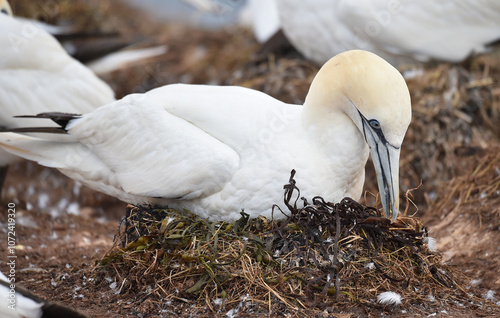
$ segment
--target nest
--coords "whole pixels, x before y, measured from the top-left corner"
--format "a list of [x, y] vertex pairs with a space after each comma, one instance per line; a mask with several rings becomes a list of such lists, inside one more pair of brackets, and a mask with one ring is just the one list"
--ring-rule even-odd
[[405, 307], [439, 298], [441, 302], [468, 298], [461, 286], [461, 278], [441, 261], [441, 257], [429, 250], [427, 230], [417, 218], [400, 216], [393, 224], [375, 208], [363, 206], [348, 197], [335, 204], [316, 196], [309, 202], [301, 197], [292, 174], [285, 188], [285, 203], [289, 211], [281, 211], [275, 206], [274, 213], [288, 215], [283, 221], [259, 217], [251, 219], [242, 211], [241, 218], [233, 223], [208, 221], [189, 212], [130, 205], [127, 218], [123, 225], [123, 230], [116, 238], [114, 247], [96, 265], [91, 275], [95, 284], [108, 284], [110, 275], [118, 282], [117, 294], [162, 300], [200, 300], [214, 310], [214, 300], [221, 299], [226, 308], [236, 307], [238, 303], [270, 309], [280, 305], [288, 309], [323, 308], [329, 305], [347, 309], [360, 303], [377, 305], [374, 299], [383, 291], [394, 291], [402, 295]]

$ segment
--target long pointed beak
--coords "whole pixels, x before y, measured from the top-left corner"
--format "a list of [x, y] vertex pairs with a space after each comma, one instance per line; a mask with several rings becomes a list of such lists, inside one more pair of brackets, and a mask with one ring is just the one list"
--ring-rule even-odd
[[375, 168], [381, 201], [384, 209], [385, 216], [393, 221], [397, 218], [399, 211], [399, 170], [400, 148], [397, 148], [388, 143], [380, 131], [375, 131], [365, 122], [365, 138], [370, 148], [372, 160]]
[[380, 196], [386, 218], [391, 218], [392, 221], [395, 221], [399, 212], [399, 165], [400, 149], [393, 147], [390, 145], [378, 143], [373, 147], [371, 147], [371, 154], [376, 173]]

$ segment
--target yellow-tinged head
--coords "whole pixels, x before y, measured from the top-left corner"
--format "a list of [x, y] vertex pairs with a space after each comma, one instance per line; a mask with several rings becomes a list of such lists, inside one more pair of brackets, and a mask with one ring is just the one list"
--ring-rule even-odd
[[395, 219], [399, 210], [399, 164], [400, 148], [405, 134], [411, 119], [411, 104], [409, 92], [403, 77], [392, 65], [376, 55], [367, 51], [355, 50], [342, 53], [329, 60], [320, 70], [313, 81], [304, 106], [304, 119], [307, 124], [314, 123], [325, 128], [335, 117], [347, 115], [359, 130], [370, 148], [372, 159], [375, 166], [382, 203], [387, 217], [391, 216]]
[[12, 16], [13, 14], [10, 6], [7, 0], [0, 0], [0, 11], [2, 14], [6, 14]]

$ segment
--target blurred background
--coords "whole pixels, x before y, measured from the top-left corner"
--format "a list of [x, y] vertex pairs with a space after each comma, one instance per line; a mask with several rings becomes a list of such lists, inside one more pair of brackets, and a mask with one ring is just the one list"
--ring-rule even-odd
[[[420, 216], [429, 227], [433, 236], [438, 238], [447, 260], [476, 267], [469, 273], [481, 278], [484, 287], [500, 291], [497, 269], [500, 262], [500, 251], [489, 243], [500, 241], [500, 50], [494, 44], [488, 52], [454, 63], [436, 61], [399, 65], [407, 81], [412, 98], [413, 118], [402, 147], [400, 177], [402, 211]], [[158, 46], [164, 46], [163, 53], [139, 62], [126, 63], [111, 71], [98, 71], [98, 75], [110, 85], [118, 98], [131, 93], [140, 93], [170, 83], [189, 83], [219, 85], [237, 85], [257, 89], [288, 103], [303, 103], [308, 87], [319, 67], [288, 44], [270, 48], [256, 39], [252, 27], [252, 17], [248, 10], [246, 1], [160, 0], [10, 0], [12, 8], [16, 15], [71, 29], [77, 32], [99, 35], [60, 39], [68, 51], [80, 54], [83, 62], [88, 63], [98, 54], [88, 48], [122, 47], [126, 50]], [[93, 191], [67, 178], [54, 169], [43, 168], [32, 163], [22, 162], [10, 168], [2, 194], [2, 202], [15, 202], [19, 210], [25, 211], [27, 223], [48, 215], [54, 218], [63, 218], [68, 213], [91, 220], [102, 218], [114, 221], [113, 227], [124, 214], [126, 203]], [[370, 161], [367, 165], [366, 194], [360, 201], [375, 205], [375, 196], [378, 192], [373, 168]], [[109, 226], [100, 230], [110, 231]]]

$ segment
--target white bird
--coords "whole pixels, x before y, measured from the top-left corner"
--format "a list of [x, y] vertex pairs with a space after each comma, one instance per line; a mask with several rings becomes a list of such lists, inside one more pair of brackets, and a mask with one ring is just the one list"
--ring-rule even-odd
[[[0, 61], [0, 106], [2, 110], [0, 114], [0, 126], [12, 128], [34, 124], [26, 119], [14, 119], [13, 116], [50, 111], [56, 111], [72, 113], [86, 113], [115, 100], [113, 90], [86, 67], [68, 55], [55, 38], [32, 23], [19, 21], [11, 16], [12, 12], [7, 1], [0, 0]], [[7, 165], [16, 162], [19, 158], [0, 150], [0, 164], [4, 175]], [[4, 178], [0, 177], [0, 186]]]
[[15, 278], [8, 278], [0, 271], [0, 317], [5, 318], [85, 318], [85, 315], [67, 307], [57, 303], [50, 302], [41, 298], [15, 283]]
[[246, 6], [240, 11], [240, 24], [252, 28], [254, 35], [258, 42], [263, 43], [269, 40], [280, 28], [280, 22], [279, 15], [275, 0], [248, 0]]
[[334, 57], [321, 68], [312, 83], [304, 105], [286, 104], [258, 91], [245, 88], [174, 84], [155, 89], [143, 94], [133, 94], [82, 116], [54, 116], [74, 141], [64, 143], [12, 133], [0, 133], [0, 146], [12, 153], [54, 168], [94, 189], [117, 197], [125, 202], [137, 204], [146, 203], [188, 210], [201, 216], [213, 219], [237, 219], [242, 208], [251, 216], [270, 215], [272, 205], [283, 202], [283, 185], [289, 178], [291, 169], [297, 170], [296, 179], [303, 196], [311, 198], [319, 194], [328, 200], [339, 201], [345, 196], [359, 198], [362, 192], [369, 149], [376, 169], [382, 203], [387, 217], [396, 218], [399, 210], [399, 190], [398, 181], [400, 148], [411, 117], [411, 105], [409, 91], [401, 74], [383, 59], [367, 51], [349, 51]]
[[432, 0], [307, 0], [275, 0], [279, 12], [281, 28], [294, 47], [307, 58], [321, 65], [333, 56], [346, 50], [361, 49], [373, 52], [396, 66], [406, 63], [427, 62], [431, 60], [459, 62], [474, 54], [482, 53], [488, 50], [488, 44], [500, 39], [500, 1], [490, 0], [465, 1], [461, 0], [436, 1]]

